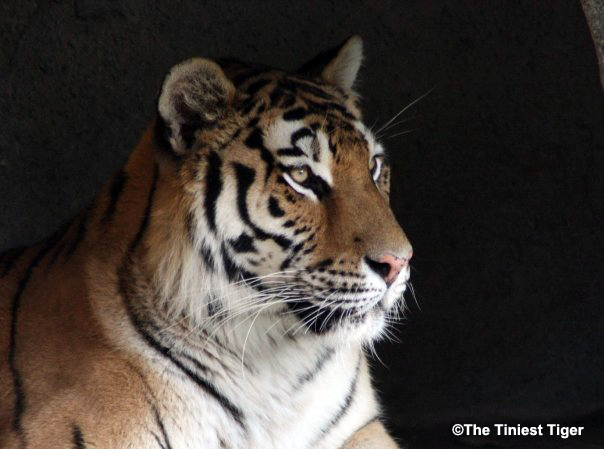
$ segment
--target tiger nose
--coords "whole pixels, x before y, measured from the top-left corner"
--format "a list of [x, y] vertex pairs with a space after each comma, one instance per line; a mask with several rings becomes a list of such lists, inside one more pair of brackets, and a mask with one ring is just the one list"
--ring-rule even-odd
[[382, 255], [378, 260], [374, 260], [366, 256], [365, 261], [372, 270], [382, 277], [389, 287], [396, 279], [403, 268], [406, 267], [412, 255], [412, 251], [411, 248], [408, 252], [406, 257], [398, 257], [389, 253]]

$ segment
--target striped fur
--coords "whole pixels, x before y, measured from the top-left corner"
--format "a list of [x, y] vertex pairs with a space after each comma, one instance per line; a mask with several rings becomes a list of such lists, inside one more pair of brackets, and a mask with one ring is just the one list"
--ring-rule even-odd
[[385, 263], [377, 262], [384, 253], [407, 261], [412, 249], [388, 206], [389, 173], [382, 148], [362, 122], [353, 85], [361, 60], [361, 40], [354, 38], [311, 61], [294, 74], [229, 60], [192, 59], [174, 67], [164, 82], [158, 104], [158, 115], [122, 168], [89, 208], [44, 243], [0, 255], [0, 440], [1, 448], [164, 448], [278, 449], [397, 447], [383, 429], [363, 348], [379, 338], [400, 306], [409, 274], [408, 263], [395, 279], [384, 282]]

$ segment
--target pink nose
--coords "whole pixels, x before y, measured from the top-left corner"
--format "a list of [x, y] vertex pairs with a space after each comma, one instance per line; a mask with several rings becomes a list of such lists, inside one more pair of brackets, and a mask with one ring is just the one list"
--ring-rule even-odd
[[367, 257], [364, 259], [370, 268], [382, 277], [388, 285], [392, 284], [396, 279], [403, 268], [406, 267], [412, 255], [412, 250], [409, 250], [407, 257], [398, 257], [388, 253], [384, 254], [378, 261], [373, 260]]
[[408, 262], [408, 258], [399, 258], [394, 256], [390, 254], [385, 254], [380, 260], [379, 262], [388, 266], [389, 268], [385, 277], [384, 278], [387, 284], [391, 284], [398, 276], [401, 270], [406, 266]]

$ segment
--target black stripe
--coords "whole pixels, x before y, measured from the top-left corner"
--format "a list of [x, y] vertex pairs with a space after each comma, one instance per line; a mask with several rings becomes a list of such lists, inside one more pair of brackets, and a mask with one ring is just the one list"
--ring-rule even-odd
[[221, 144], [217, 151], [221, 152], [220, 151], [230, 146], [234, 140], [236, 140], [239, 136], [241, 132], [241, 128], [237, 128], [229, 138], [228, 140]]
[[216, 233], [216, 203], [222, 189], [221, 170], [222, 161], [219, 155], [215, 152], [211, 152], [208, 158], [208, 168], [206, 174], [206, 185], [204, 202], [204, 206], [207, 220], [211, 230]]
[[252, 237], [245, 233], [242, 233], [238, 238], [230, 241], [229, 242], [234, 251], [238, 253], [247, 252], [257, 252], [254, 246]]
[[203, 241], [199, 249], [200, 254], [207, 268], [211, 271], [213, 271], [214, 267], [214, 260], [210, 247]]
[[[356, 117], [349, 112], [345, 107], [340, 104], [333, 102], [316, 102], [311, 100], [307, 100], [306, 102], [310, 111], [316, 114], [321, 115], [329, 114], [329, 116], [336, 118], [338, 115], [333, 113], [336, 112], [340, 114], [344, 118], [355, 121]], [[342, 122], [338, 127], [344, 129], [351, 132], [354, 128], [350, 123]]]
[[304, 255], [309, 254], [315, 250], [318, 245], [317, 242], [310, 247], [304, 250], [302, 254]]
[[245, 127], [251, 129], [256, 127], [259, 121], [259, 117], [257, 116], [255, 117], [250, 119], [246, 125]]
[[306, 153], [304, 152], [299, 148], [294, 146], [295, 147], [284, 148], [278, 149], [277, 152], [278, 155], [286, 157], [288, 156], [291, 157], [295, 157], [306, 156]]
[[305, 80], [295, 79], [290, 77], [282, 81], [284, 85], [285, 83], [290, 89], [298, 92], [299, 93], [308, 94], [327, 101], [331, 102], [337, 100], [334, 96], [324, 90], [318, 85], [309, 81]]
[[270, 94], [269, 97], [270, 106], [273, 107], [277, 107], [277, 104], [284, 96], [289, 95], [285, 90], [278, 85], [278, 86], [273, 89]]
[[208, 296], [207, 309], [208, 317], [212, 318], [217, 316], [218, 314], [222, 313], [222, 303], [219, 298], [213, 295]]
[[162, 449], [172, 449], [165, 427], [161, 418], [157, 408], [153, 403], [152, 407], [157, 426], [158, 426], [162, 434], [165, 444], [166, 445], [162, 444], [158, 438], [154, 433], [156, 440]]
[[74, 424], [72, 426], [72, 434], [73, 448], [76, 449], [86, 449], [86, 447], [85, 443], [81, 429], [78, 425]]
[[332, 142], [331, 138], [328, 143], [329, 150], [330, 150], [333, 156], [336, 156], [337, 152], [337, 147], [336, 143]]
[[308, 137], [313, 137], [314, 139], [314, 134], [310, 128], [304, 127], [303, 127], [294, 132], [291, 136], [291, 145], [295, 145], [298, 140]]
[[164, 346], [154, 338], [151, 334], [147, 332], [145, 324], [135, 313], [128, 294], [128, 283], [126, 278], [126, 274], [131, 256], [139, 244], [148, 226], [158, 175], [158, 168], [156, 164], [154, 170], [154, 174], [146, 208], [139, 230], [130, 245], [129, 250], [125, 257], [124, 262], [118, 271], [119, 287], [120, 293], [123, 297], [130, 320], [133, 326], [139, 334], [150, 346], [169, 360], [199, 386], [218, 401], [232, 416], [243, 428], [242, 412], [224, 396], [209, 382], [190, 370], [171, 355], [170, 348]]
[[6, 276], [12, 269], [20, 257], [25, 251], [28, 247], [18, 247], [7, 252], [2, 255], [2, 260], [3, 268], [0, 274], [0, 278]]
[[161, 449], [167, 449], [161, 441], [159, 437], [156, 433], [152, 432], [151, 433], [155, 439], [156, 442], [160, 448]]
[[155, 193], [159, 176], [159, 169], [156, 163], [154, 167], [154, 171], [151, 186], [148, 197], [147, 204], [144, 211], [143, 215], [143, 219], [139, 228], [133, 240], [130, 245], [129, 250], [130, 253], [134, 251], [139, 244], [148, 226], [149, 221]]
[[65, 224], [58, 232], [62, 234], [62, 236], [56, 240], [58, 242], [53, 249], [49, 254], [49, 259], [46, 265], [46, 271], [50, 270], [62, 252], [69, 242], [69, 237], [64, 238], [62, 237], [68, 235], [73, 225], [76, 221], [77, 217]]
[[256, 226], [251, 223], [247, 206], [247, 193], [255, 178], [255, 171], [247, 166], [238, 163], [234, 163], [233, 165], [235, 169], [237, 179], [238, 195], [237, 199], [239, 212], [242, 219], [245, 223], [250, 225], [253, 229]]
[[[193, 212], [189, 211], [186, 216], [186, 227], [189, 239], [194, 248], [196, 247], [196, 243], [197, 221]], [[199, 252], [208, 270], [213, 271], [214, 265], [211, 249], [206, 243], [203, 239], [199, 247]]]
[[327, 182], [321, 177], [311, 173], [310, 180], [309, 179], [310, 186], [313, 191], [319, 200], [330, 194], [331, 188]]
[[308, 241], [302, 241], [292, 247], [291, 253], [292, 255], [296, 255], [304, 246], [307, 242]]
[[83, 213], [80, 220], [75, 238], [72, 241], [65, 253], [65, 257], [71, 256], [75, 251], [81, 242], [84, 240], [86, 233], [88, 218], [90, 213], [91, 207], [88, 207]]
[[128, 294], [128, 288], [126, 284], [125, 274], [124, 272], [126, 267], [123, 267], [120, 274], [120, 292], [124, 298], [129, 317], [132, 324], [141, 337], [146, 341], [148, 345], [162, 355], [177, 367], [202, 389], [216, 400], [232, 417], [237, 423], [244, 427], [242, 411], [237, 407], [227, 398], [223, 394], [218, 391], [214, 385], [194, 372], [189, 369], [181, 362], [172, 356], [171, 349], [163, 345], [152, 336], [146, 329], [149, 325], [143, 322], [135, 313]]
[[263, 147], [263, 138], [261, 128], [255, 127], [250, 133], [246, 139], [244, 143], [249, 147], [255, 149], [259, 149]]
[[287, 95], [280, 105], [281, 108], [286, 109], [292, 107], [296, 104], [297, 98], [293, 95]]
[[308, 113], [308, 111], [303, 107], [299, 107], [288, 111], [283, 114], [283, 120], [288, 121], [302, 120]]
[[310, 228], [306, 226], [302, 226], [304, 227], [298, 228], [295, 230], [294, 231], [294, 235], [296, 236], [303, 233], [310, 231]]
[[102, 223], [106, 223], [110, 221], [116, 209], [117, 203], [122, 192], [125, 184], [127, 181], [128, 177], [124, 170], [120, 169], [115, 175], [110, 187], [109, 192], [109, 204], [103, 217], [101, 221]]
[[263, 161], [266, 165], [265, 180], [265, 185], [268, 181], [268, 179], [274, 167], [274, 158], [270, 151], [265, 147], [263, 143], [263, 138], [262, 131], [259, 127], [255, 127], [246, 139], [244, 143], [250, 148], [259, 150], [261, 157]]
[[221, 246], [221, 255], [223, 260], [224, 270], [227, 276], [230, 281], [235, 281], [239, 279], [240, 271], [239, 267], [237, 266], [228, 253], [224, 243]]
[[17, 434], [21, 442], [21, 447], [26, 447], [26, 438], [22, 426], [22, 417], [25, 410], [25, 394], [21, 377], [20, 372], [16, 364], [18, 315], [21, 299], [34, 270], [47, 253], [51, 250], [62, 236], [62, 232], [58, 232], [49, 238], [44, 246], [30, 263], [19, 283], [11, 304], [11, 321], [9, 347], [8, 361], [9, 367], [13, 380], [13, 385], [15, 393], [15, 413], [12, 425], [13, 429]]
[[313, 269], [319, 270], [323, 268], [323, 269], [329, 266], [334, 264], [334, 262], [332, 258], [326, 258], [328, 259], [324, 259], [315, 264], [312, 268]]
[[126, 363], [136, 376], [138, 376], [144, 388], [144, 396], [147, 403], [153, 412], [157, 425], [163, 435], [166, 446], [162, 444], [155, 432], [151, 432], [160, 446], [165, 449], [171, 449], [171, 447], [167, 434], [156, 405], [157, 399], [146, 378], [137, 366], [132, 363], [127, 361]]
[[290, 267], [293, 257], [288, 257], [282, 262], [280, 266], [280, 270], [283, 271]]
[[265, 86], [270, 83], [270, 79], [261, 79], [259, 80], [254, 82], [249, 85], [245, 90], [246, 93], [250, 95], [254, 95], [255, 94], [261, 89]]
[[330, 430], [333, 429], [347, 412], [352, 404], [357, 387], [360, 371], [361, 359], [360, 357], [356, 367], [355, 374], [351, 382], [348, 393], [344, 399], [344, 401], [338, 409], [335, 414], [327, 425], [321, 429], [320, 435], [310, 447], [314, 447], [319, 441], [323, 436], [327, 435]]
[[212, 256], [211, 251], [205, 244], [202, 244], [200, 248], [200, 253], [205, 264], [207, 268], [211, 271], [213, 271], [214, 267], [214, 260]]
[[294, 391], [297, 392], [303, 385], [312, 381], [322, 370], [328, 361], [334, 356], [335, 350], [329, 347], [324, 350], [320, 355], [316, 363], [311, 370], [299, 376], [295, 384]]
[[47, 271], [52, 267], [65, 247], [67, 243], [68, 242], [62, 241], [55, 247], [55, 248], [49, 256], [49, 259], [47, 265]]
[[157, 400], [146, 378], [136, 365], [130, 362], [126, 362], [131, 370], [138, 376], [145, 389], [144, 395], [147, 403], [152, 409], [157, 425], [163, 435], [166, 446], [162, 444], [155, 432], [151, 432], [160, 446], [165, 449], [172, 449], [160, 415], [156, 405]]
[[[210, 368], [202, 363], [197, 359], [189, 355], [188, 355], [181, 352], [179, 354], [186, 359], [193, 363], [197, 369], [201, 371], [205, 374], [214, 374], [214, 371]], [[203, 351], [206, 353], [207, 355], [207, 351]]]
[[196, 238], [195, 238], [197, 227], [197, 222], [195, 216], [190, 210], [185, 217], [185, 224], [190, 243], [195, 247]]
[[291, 240], [279, 235], [270, 234], [257, 227], [251, 220], [247, 206], [247, 193], [255, 178], [255, 171], [247, 166], [237, 163], [233, 163], [236, 173], [238, 194], [237, 199], [239, 213], [242, 219], [247, 225], [251, 227], [257, 237], [262, 240], [271, 239], [283, 248], [288, 248], [291, 244]]
[[257, 100], [256, 100], [252, 97], [250, 97], [242, 103], [240, 108], [242, 115], [246, 116], [247, 115], [258, 105], [262, 103], [261, 102]]
[[272, 216], [277, 218], [281, 217], [285, 215], [285, 212], [281, 208], [278, 201], [275, 197], [271, 195], [269, 198], [268, 208], [270, 213]]

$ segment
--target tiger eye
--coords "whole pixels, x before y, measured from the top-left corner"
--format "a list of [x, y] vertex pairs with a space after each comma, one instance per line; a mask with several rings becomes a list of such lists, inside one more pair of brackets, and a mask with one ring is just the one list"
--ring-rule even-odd
[[375, 157], [372, 157], [369, 164], [369, 169], [371, 173], [373, 173], [376, 167], [377, 163]]
[[371, 174], [374, 179], [378, 177], [379, 175], [379, 171], [383, 162], [384, 157], [382, 156], [384, 155], [376, 155], [371, 158], [371, 159], [369, 163], [369, 170]]
[[309, 177], [309, 170], [307, 166], [297, 166], [299, 167], [295, 167], [290, 170], [290, 175], [294, 181], [300, 184], [301, 184], [307, 181]]

